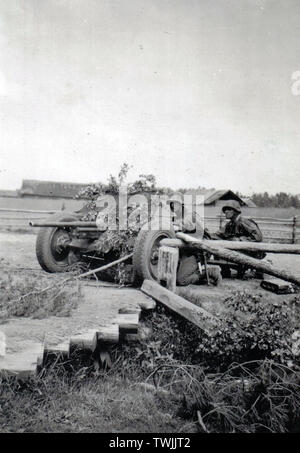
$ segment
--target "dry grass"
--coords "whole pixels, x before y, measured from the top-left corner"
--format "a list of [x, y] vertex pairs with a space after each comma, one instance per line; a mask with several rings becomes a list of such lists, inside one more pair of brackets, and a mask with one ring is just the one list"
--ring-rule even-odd
[[[49, 286], [49, 281], [47, 277], [33, 275], [24, 277], [24, 276], [12, 273], [8, 271], [4, 271], [0, 278], [0, 322], [6, 321], [9, 318], [14, 316], [23, 317], [31, 317], [41, 319], [50, 316], [70, 316], [73, 309], [77, 307], [81, 296], [81, 288], [79, 284], [74, 285], [63, 284], [63, 278], [59, 276], [55, 276], [53, 283]], [[47, 291], [43, 290], [49, 287]]]
[[176, 415], [177, 409], [176, 405], [166, 397], [160, 396], [155, 392], [143, 389], [135, 384], [122, 379], [116, 375], [105, 377], [88, 376], [83, 369], [71, 378], [65, 374], [57, 373], [53, 370], [45, 377], [23, 384], [2, 382], [0, 386], [0, 432], [87, 432], [108, 433], [121, 432], [126, 433], [195, 432], [197, 423], [189, 422]]
[[[207, 373], [202, 366], [181, 363], [164, 353], [164, 345], [143, 341], [139, 347], [139, 351], [131, 346], [121, 348], [112, 368], [108, 371], [95, 371], [90, 357], [84, 361], [74, 361], [54, 366], [47, 370], [43, 370], [39, 376], [25, 383], [13, 381], [0, 382], [0, 432], [87, 432], [110, 433], [143, 433], [244, 432], [250, 433], [263, 432], [300, 432], [300, 372], [268, 360], [239, 364], [232, 364], [224, 373]], [[165, 334], [162, 343], [168, 338]], [[141, 367], [141, 358], [145, 363]]]
[[270, 432], [274, 433], [285, 432], [300, 432], [300, 373], [268, 360], [254, 361], [242, 364], [233, 364], [225, 373], [205, 373], [201, 367], [189, 365], [168, 365], [159, 367], [150, 375], [156, 382], [175, 395], [182, 395], [180, 408], [178, 414], [189, 419], [198, 420], [201, 432], [216, 432], [247, 433]]

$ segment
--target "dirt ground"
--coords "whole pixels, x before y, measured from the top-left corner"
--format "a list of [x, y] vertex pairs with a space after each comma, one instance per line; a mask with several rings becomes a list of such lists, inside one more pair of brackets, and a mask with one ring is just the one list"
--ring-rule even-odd
[[[137, 289], [129, 288], [123, 288], [103, 282], [83, 281], [82, 286], [83, 297], [79, 304], [78, 308], [73, 311], [71, 317], [58, 317], [52, 316], [45, 319], [19, 318], [12, 318], [6, 323], [0, 325], [0, 330], [6, 334], [6, 350], [7, 354], [35, 348], [38, 343], [45, 343], [53, 345], [60, 343], [77, 334], [86, 332], [90, 329], [105, 325], [115, 317], [121, 307], [138, 307], [138, 303], [149, 298]], [[56, 278], [55, 274], [47, 274], [40, 268], [35, 255], [35, 242], [36, 236], [31, 234], [6, 233], [0, 232], [0, 272], [5, 269], [17, 274], [28, 275], [47, 275], [50, 284]]]
[[[138, 303], [148, 298], [140, 290], [131, 288], [120, 288], [116, 285], [100, 282], [84, 281], [82, 285], [83, 289], [83, 297], [77, 309], [75, 309], [70, 317], [50, 317], [46, 319], [14, 318], [4, 324], [0, 325], [0, 330], [5, 333], [7, 344], [7, 353], [18, 352], [31, 348], [38, 343], [58, 344], [79, 333], [83, 333], [90, 329], [105, 325], [115, 317], [120, 307], [137, 307]], [[6, 232], [0, 232], [0, 270], [5, 270], [24, 275], [48, 275], [49, 281], [56, 279], [54, 274], [47, 274], [40, 268], [35, 255], [35, 235]], [[198, 303], [205, 308], [213, 312], [219, 311], [221, 301], [233, 290], [246, 289], [263, 294], [265, 299], [279, 300], [290, 296], [279, 296], [268, 292], [259, 287], [261, 281], [257, 280], [240, 281], [236, 279], [224, 280], [222, 286], [217, 288], [204, 286], [199, 287], [191, 286], [190, 291], [195, 295]], [[267, 258], [272, 260], [274, 265], [293, 271], [296, 275], [300, 275], [300, 256], [292, 255], [281, 255], [269, 254]]]

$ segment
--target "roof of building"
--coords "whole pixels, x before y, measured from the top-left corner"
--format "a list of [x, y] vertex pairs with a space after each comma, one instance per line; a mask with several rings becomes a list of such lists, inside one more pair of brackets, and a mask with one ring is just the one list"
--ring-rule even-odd
[[242, 199], [246, 206], [252, 208], [252, 207], [254, 208], [258, 206], [250, 199], [252, 198], [244, 197]]
[[244, 201], [240, 198], [237, 194], [230, 190], [217, 190], [212, 193], [207, 195], [205, 198], [205, 204], [210, 204], [218, 200], [234, 200], [238, 201], [241, 205], [245, 205]]
[[21, 196], [28, 195], [45, 197], [66, 198], [73, 198], [77, 195], [79, 191], [87, 186], [87, 184], [83, 184], [63, 182], [44, 181], [34, 180], [23, 180], [21, 188], [19, 192]]
[[196, 190], [191, 190], [186, 192], [186, 194], [201, 195], [205, 196], [204, 197], [204, 203], [205, 205], [209, 205], [219, 200], [234, 200], [238, 201], [241, 205], [241, 206], [245, 206], [246, 204], [237, 194], [232, 191], [228, 189], [224, 190], [208, 189], [194, 189]]
[[12, 198], [18, 197], [18, 191], [16, 190], [0, 190], [0, 197], [14, 197]]

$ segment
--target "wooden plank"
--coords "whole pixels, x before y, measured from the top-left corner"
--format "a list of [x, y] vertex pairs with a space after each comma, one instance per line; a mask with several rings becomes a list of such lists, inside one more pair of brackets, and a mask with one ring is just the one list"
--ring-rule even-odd
[[75, 336], [70, 339], [70, 354], [75, 350], [89, 351], [89, 352], [93, 353], [95, 350], [97, 346], [97, 331], [95, 330], [90, 330], [85, 333], [81, 334]]
[[123, 307], [118, 310], [119, 315], [120, 314], [138, 314], [139, 316], [140, 317], [142, 309], [138, 307], [125, 308], [127, 307]]
[[277, 278], [269, 278], [262, 280], [262, 281], [260, 286], [265, 289], [269, 291], [271, 291], [277, 294], [290, 294], [294, 292], [291, 284]]
[[100, 346], [104, 344], [106, 345], [113, 344], [117, 344], [119, 341], [119, 325], [117, 324], [110, 324], [112, 325], [105, 326], [98, 328], [97, 333], [97, 340], [100, 345]]
[[119, 327], [119, 331], [120, 337], [124, 337], [127, 334], [137, 334], [138, 332], [139, 320], [139, 315], [137, 314], [120, 314], [115, 318], [115, 322]]
[[4, 378], [15, 377], [18, 379], [27, 379], [36, 375], [39, 359], [43, 352], [43, 346], [40, 342], [32, 345], [30, 350], [13, 353], [8, 354], [0, 358], [0, 375]]
[[171, 247], [165, 246], [161, 246], [159, 249], [158, 268], [158, 282], [160, 283], [171, 291], [176, 291], [176, 283], [177, 269], [179, 257], [179, 252], [178, 248]]
[[[284, 244], [259, 242], [241, 241], [212, 240], [204, 239], [205, 244], [209, 246], [217, 247], [221, 247], [225, 248], [229, 250], [242, 251], [263, 251], [267, 253], [273, 253], [296, 254], [300, 254], [300, 246], [295, 244]], [[162, 239], [160, 242], [161, 246], [176, 247], [182, 248], [187, 246], [187, 243], [183, 240], [178, 237], [182, 233], [177, 233], [177, 239]], [[196, 241], [198, 239], [192, 238]], [[189, 235], [190, 238], [194, 237]]]
[[144, 280], [141, 291], [150, 296], [195, 325], [202, 330], [208, 335], [212, 336], [214, 333], [219, 322], [217, 318], [207, 311], [200, 307], [199, 307], [165, 288], [164, 288], [154, 281]]
[[[265, 236], [264, 239], [264, 243], [272, 243], [283, 244], [287, 245], [292, 244], [292, 240], [290, 239], [279, 237], [270, 236], [270, 237]], [[275, 253], [273, 252], [268, 252], [271, 253]]]
[[283, 221], [265, 220], [259, 220], [259, 226], [264, 225], [271, 225], [284, 226], [291, 227], [293, 225], [293, 221], [287, 220], [288, 221]]
[[165, 246], [170, 247], [175, 247], [182, 248], [186, 246], [186, 244], [181, 239], [175, 238], [165, 238], [160, 241], [160, 245], [161, 247]]
[[276, 267], [269, 264], [268, 262], [255, 259], [246, 255], [214, 245], [215, 241], [211, 241], [211, 245], [207, 245], [208, 241], [194, 238], [191, 236], [184, 233], [176, 233], [176, 236], [181, 239], [188, 243], [190, 243], [192, 248], [197, 249], [208, 252], [220, 258], [222, 258], [235, 263], [244, 265], [248, 267], [256, 269], [270, 275], [277, 277], [295, 284], [300, 286], [300, 278], [297, 276], [286, 270], [280, 269]]
[[[292, 222], [293, 218], [279, 218], [273, 217], [251, 216], [252, 219], [256, 221], [268, 220], [276, 222], [284, 222], [284, 223], [288, 222]], [[206, 217], [205, 215], [205, 218], [212, 219], [222, 217], [225, 221], [225, 215], [218, 215], [215, 217], [210, 216]], [[249, 218], [248, 214], [244, 217]]]
[[149, 298], [148, 300], [144, 300], [138, 303], [141, 309], [143, 313], [144, 310], [144, 312], [151, 311], [155, 309], [156, 305], [155, 301], [153, 299]]
[[43, 363], [45, 363], [49, 358], [54, 357], [59, 358], [62, 360], [67, 360], [69, 357], [70, 349], [70, 345], [69, 341], [65, 341], [67, 342], [60, 343], [56, 345], [50, 345], [46, 344], [44, 348], [43, 359]]

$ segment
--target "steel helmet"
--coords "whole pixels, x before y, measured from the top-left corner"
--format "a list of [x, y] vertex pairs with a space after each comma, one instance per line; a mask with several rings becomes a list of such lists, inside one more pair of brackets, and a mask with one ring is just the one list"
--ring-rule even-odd
[[183, 205], [184, 203], [182, 197], [183, 196], [172, 196], [166, 200], [166, 202], [167, 204], [176, 203]]
[[241, 213], [241, 209], [240, 204], [238, 201], [234, 200], [228, 200], [224, 206], [223, 205], [222, 210], [224, 213], [226, 209], [232, 209], [239, 213]]

